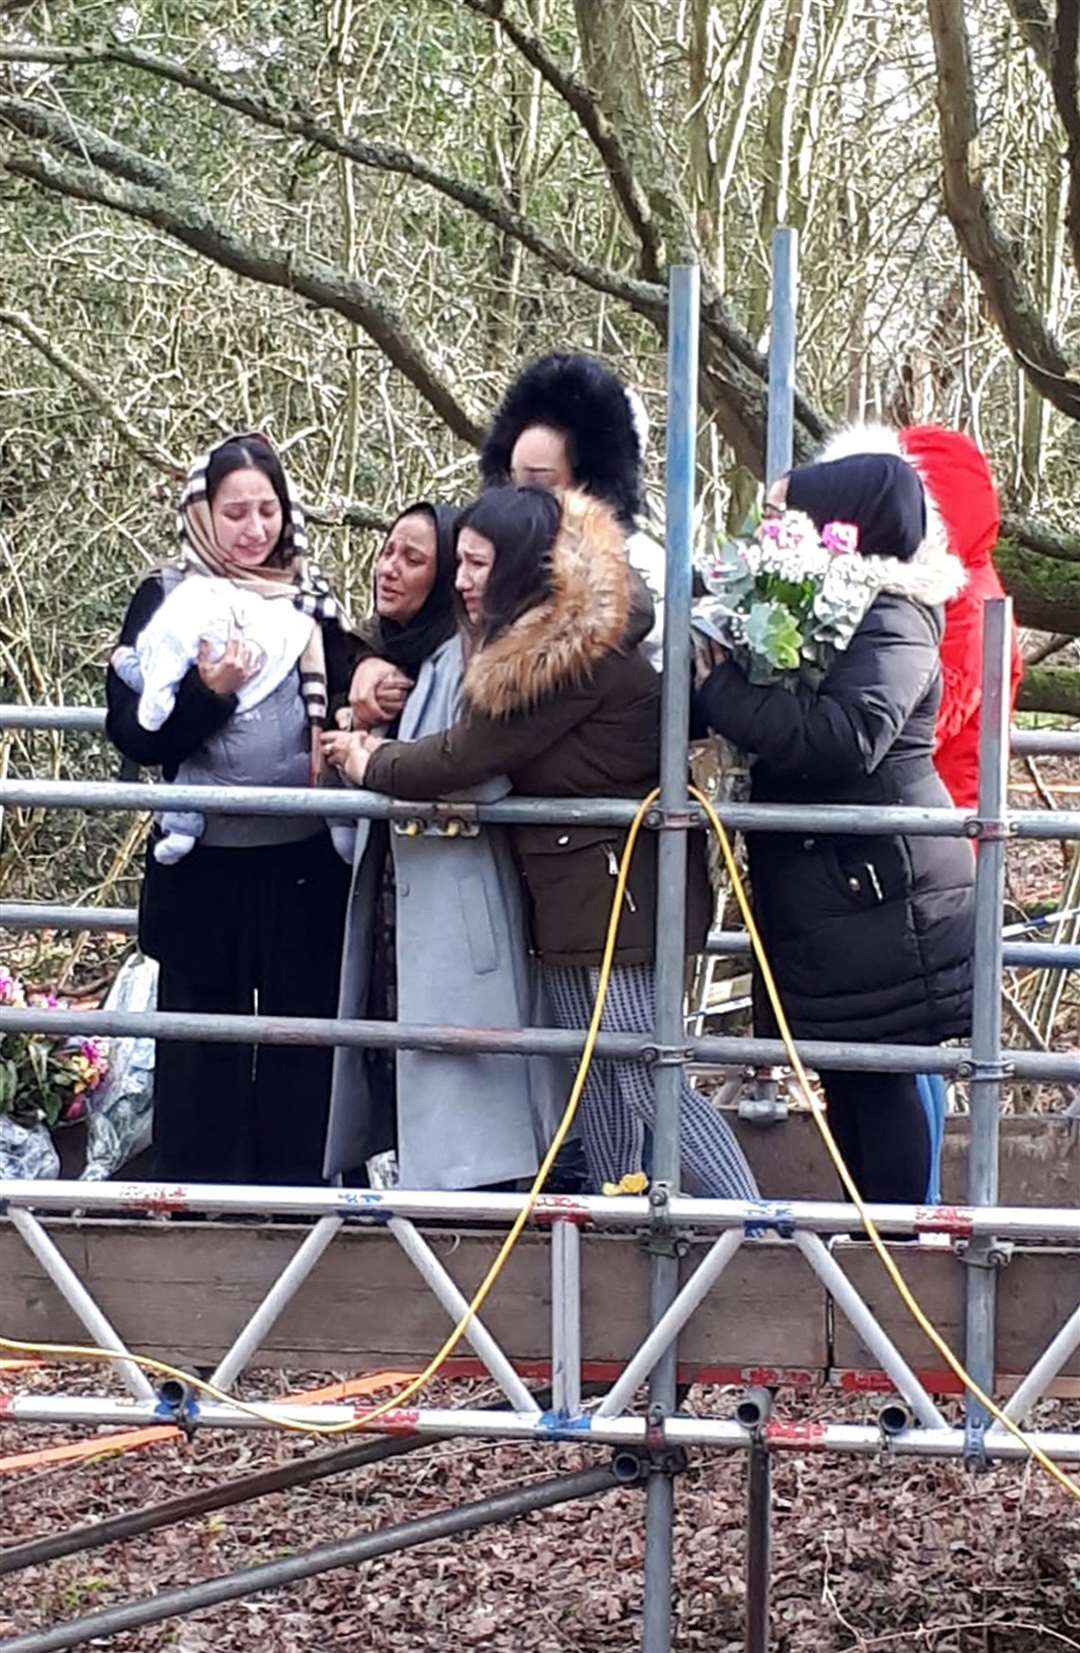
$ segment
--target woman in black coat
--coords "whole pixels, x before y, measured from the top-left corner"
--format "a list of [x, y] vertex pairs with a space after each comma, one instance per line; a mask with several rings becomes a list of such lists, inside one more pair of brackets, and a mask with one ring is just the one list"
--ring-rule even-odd
[[[139, 720], [139, 695], [110, 667], [106, 684], [108, 737], [131, 765], [158, 769], [169, 782], [184, 765], [229, 785], [306, 785], [311, 778], [327, 704], [346, 696], [358, 642], [325, 581], [307, 557], [303, 516], [277, 454], [264, 437], [252, 434], [229, 438], [193, 464], [178, 507], [179, 560], [143, 578], [131, 599], [120, 634], [120, 645], [134, 645], [169, 594], [190, 580], [214, 589], [226, 580], [249, 597], [288, 603], [313, 621], [305, 648], [276, 690], [249, 711], [239, 707], [238, 692], [259, 667], [251, 646], [237, 634], [216, 661], [205, 644], [179, 683], [173, 709], [159, 728], [147, 729]], [[156, 828], [148, 847], [139, 913], [139, 946], [159, 963], [158, 1008], [163, 1011], [331, 1017], [336, 1013], [348, 876], [321, 818], [305, 814], [296, 817], [212, 814], [191, 852], [169, 865], [153, 853], [162, 836]], [[320, 1183], [334, 1051], [327, 1046], [220, 1043], [197, 1040], [160, 1040], [155, 1054], [154, 1173], [168, 1181], [263, 1184]]]
[[[921, 484], [913, 468], [894, 456], [872, 454], [798, 468], [770, 491], [769, 507], [801, 510], [821, 528], [829, 521], [848, 521], [859, 528], [859, 553], [873, 562], [877, 593], [847, 649], [838, 655], [817, 690], [752, 685], [733, 659], [723, 658], [697, 692], [697, 718], [753, 756], [752, 798], [755, 803], [948, 806], [950, 801], [933, 765], [935, 721], [941, 693], [942, 606], [963, 585], [963, 569], [946, 550], [926, 540], [926, 510]], [[974, 857], [966, 840], [895, 835], [865, 837], [756, 832], [747, 837], [755, 913], [788, 1021], [796, 1039], [932, 1044], [970, 1032]], [[833, 1133], [864, 1198], [881, 1202], [923, 1202], [931, 1147], [914, 1074], [821, 1073]], [[775, 1037], [775, 1024], [759, 984], [755, 1019], [758, 1033]]]

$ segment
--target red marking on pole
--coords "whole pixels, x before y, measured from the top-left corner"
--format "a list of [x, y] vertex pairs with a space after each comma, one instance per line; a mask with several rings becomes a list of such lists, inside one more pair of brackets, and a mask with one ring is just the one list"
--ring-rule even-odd
[[14, 1398], [11, 1394], [4, 1392], [0, 1392], [0, 1415], [8, 1413], [12, 1410], [14, 1402]]
[[416, 1434], [420, 1416], [419, 1408], [397, 1408], [375, 1416], [369, 1425], [366, 1421], [367, 1415], [373, 1413], [378, 1414], [378, 1408], [365, 1406], [355, 1408], [353, 1415], [357, 1422], [365, 1427], [369, 1427], [375, 1432], [393, 1436], [403, 1436]]
[[801, 1448], [807, 1450], [823, 1449], [828, 1427], [822, 1422], [801, 1422], [777, 1420], [771, 1420], [764, 1425], [763, 1436], [766, 1445], [771, 1448]]
[[842, 1392], [851, 1393], [878, 1393], [891, 1392], [895, 1387], [883, 1372], [867, 1371], [845, 1371], [840, 1376], [839, 1386]]
[[974, 1229], [974, 1216], [971, 1210], [963, 1207], [939, 1205], [934, 1207], [921, 1207], [917, 1209], [914, 1224], [914, 1233], [942, 1233], [955, 1237], [970, 1238]]
[[183, 1212], [188, 1209], [188, 1200], [185, 1188], [181, 1186], [171, 1188], [164, 1186], [158, 1188], [133, 1185], [123, 1194], [123, 1206], [155, 1214], [167, 1214]]
[[587, 1226], [591, 1220], [589, 1211], [571, 1196], [561, 1195], [541, 1195], [535, 1203], [531, 1216], [534, 1221], [548, 1223], [558, 1220], [568, 1221], [578, 1226]]

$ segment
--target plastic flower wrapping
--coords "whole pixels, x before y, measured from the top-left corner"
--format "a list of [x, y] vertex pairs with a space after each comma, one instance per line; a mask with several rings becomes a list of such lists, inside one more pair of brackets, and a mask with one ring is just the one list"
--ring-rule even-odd
[[[793, 510], [762, 520], [753, 538], [726, 539], [703, 574], [709, 594], [695, 603], [692, 614], [693, 631], [728, 650], [753, 684], [818, 685], [836, 654], [847, 647], [876, 592], [874, 576], [858, 553], [858, 528], [840, 521], [827, 523], [820, 531], [808, 516]], [[731, 801], [742, 801], [749, 791], [749, 764], [729, 743], [718, 739], [722, 794]]]
[[796, 511], [763, 520], [754, 538], [725, 540], [704, 576], [710, 595], [695, 603], [691, 624], [705, 636], [729, 649], [754, 683], [796, 682], [801, 678], [817, 683], [836, 653], [847, 647], [876, 590], [871, 570], [857, 554], [859, 530], [849, 523], [830, 522], [819, 532], [810, 518]]
[[[85, 1117], [93, 1094], [99, 1091], [110, 1071], [110, 1059], [106, 1043], [95, 1039], [52, 1036], [44, 1032], [0, 1033], [0, 1115], [26, 1128], [72, 1124]], [[8, 967], [0, 964], [0, 1008], [58, 1009], [65, 1003], [52, 992], [28, 989]]]

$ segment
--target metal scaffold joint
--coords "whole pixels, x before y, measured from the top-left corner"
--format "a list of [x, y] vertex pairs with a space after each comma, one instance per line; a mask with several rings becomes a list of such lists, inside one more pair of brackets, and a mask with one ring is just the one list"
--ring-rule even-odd
[[980, 842], [1005, 842], [1017, 835], [1016, 823], [1010, 820], [981, 817], [976, 815], [966, 820], [964, 829], [967, 836], [973, 840]]
[[994, 1059], [980, 1060], [973, 1057], [960, 1064], [957, 1070], [957, 1077], [964, 1080], [989, 1083], [998, 1085], [1006, 1082], [1015, 1076], [1015, 1065], [1004, 1059]]

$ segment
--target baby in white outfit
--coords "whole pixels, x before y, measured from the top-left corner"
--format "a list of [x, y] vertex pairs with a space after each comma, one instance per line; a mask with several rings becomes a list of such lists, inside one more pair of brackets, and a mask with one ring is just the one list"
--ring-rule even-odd
[[[209, 642], [212, 660], [220, 658], [231, 638], [240, 638], [259, 656], [258, 669], [238, 689], [236, 713], [247, 712], [274, 693], [297, 666], [316, 622], [288, 600], [265, 598], [217, 577], [188, 577], [172, 587], [132, 646], [122, 646], [114, 652], [111, 665], [126, 686], [139, 694], [138, 721], [148, 732], [160, 729], [172, 713], [180, 683], [199, 658], [202, 642]], [[163, 833], [154, 849], [155, 860], [171, 865], [190, 852], [205, 830], [205, 816], [195, 811], [167, 811], [159, 818]], [[205, 784], [204, 767], [196, 756], [178, 767], [176, 784]]]

